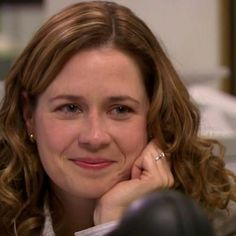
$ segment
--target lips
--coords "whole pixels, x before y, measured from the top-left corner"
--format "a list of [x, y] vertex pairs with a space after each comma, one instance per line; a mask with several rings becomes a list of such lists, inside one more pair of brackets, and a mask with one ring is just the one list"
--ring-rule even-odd
[[78, 166], [85, 169], [91, 169], [98, 170], [107, 168], [115, 162], [113, 161], [101, 158], [79, 158], [77, 159], [73, 159], [72, 161]]

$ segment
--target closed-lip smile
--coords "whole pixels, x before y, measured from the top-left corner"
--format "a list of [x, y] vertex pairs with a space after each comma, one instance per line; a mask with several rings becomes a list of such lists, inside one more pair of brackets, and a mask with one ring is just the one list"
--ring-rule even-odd
[[102, 158], [101, 158], [85, 157], [87, 158], [83, 158], [69, 159], [72, 161], [78, 166], [85, 169], [91, 169], [98, 170], [103, 169], [108, 167], [114, 163], [114, 161]]

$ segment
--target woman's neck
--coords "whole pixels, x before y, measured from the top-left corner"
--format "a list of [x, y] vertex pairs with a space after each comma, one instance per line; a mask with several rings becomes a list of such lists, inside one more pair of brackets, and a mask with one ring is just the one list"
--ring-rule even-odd
[[[52, 200], [51, 199], [51, 204], [50, 204], [53, 210], [54, 214], [52, 215], [52, 219], [56, 235], [61, 236], [74, 236], [75, 231], [80, 231], [88, 228], [93, 226], [94, 225], [93, 220], [93, 214], [95, 207], [95, 200], [91, 199], [82, 199], [75, 197], [69, 197], [67, 198], [62, 198], [64, 199], [59, 198], [60, 200], [60, 205], [62, 205], [62, 207], [59, 206], [58, 201]], [[60, 216], [62, 213], [62, 218], [57, 216]], [[55, 226], [55, 225], [59, 224], [59, 227]]]

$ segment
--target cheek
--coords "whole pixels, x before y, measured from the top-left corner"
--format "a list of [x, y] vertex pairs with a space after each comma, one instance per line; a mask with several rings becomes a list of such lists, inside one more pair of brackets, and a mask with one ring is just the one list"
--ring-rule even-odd
[[130, 178], [131, 170], [133, 165], [135, 161], [139, 156], [147, 144], [147, 139], [146, 122], [143, 123], [138, 125], [135, 125], [129, 127], [122, 132], [119, 131], [117, 137], [116, 135], [116, 140], [118, 147], [122, 153], [122, 158], [120, 168], [120, 172], [119, 174], [120, 180], [126, 180]]
[[44, 116], [36, 119], [35, 122], [35, 131], [37, 142], [37, 146], [41, 162], [45, 170], [48, 175], [54, 182], [60, 181], [64, 182], [62, 180], [58, 180], [62, 173], [66, 171], [65, 166], [65, 159], [64, 157], [65, 151], [70, 145], [72, 141], [71, 134], [69, 131], [68, 127], [63, 124], [59, 121], [51, 119]]
[[137, 158], [140, 154], [146, 145], [147, 143], [147, 135], [146, 124], [146, 120], [140, 121], [141, 122], [134, 123], [132, 124], [121, 132], [122, 131], [117, 132], [117, 142], [121, 151], [124, 155], [125, 160], [124, 160], [126, 163], [131, 165]]
[[38, 116], [35, 120], [35, 133], [37, 141], [38, 150], [41, 158], [42, 159], [53, 158], [51, 157], [60, 155], [59, 156], [63, 154], [63, 152], [70, 143], [70, 137], [68, 134], [67, 129], [65, 129], [66, 126], [61, 124], [60, 122], [55, 120], [56, 119], [51, 119], [48, 117], [42, 116]]

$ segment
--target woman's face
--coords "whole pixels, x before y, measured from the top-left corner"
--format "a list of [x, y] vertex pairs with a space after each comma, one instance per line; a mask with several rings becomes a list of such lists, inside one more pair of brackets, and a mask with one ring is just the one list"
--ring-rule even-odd
[[146, 119], [149, 106], [148, 98], [144, 87], [140, 70], [133, 59], [120, 51], [110, 47], [101, 47], [103, 48], [89, 50], [81, 52], [72, 57], [48, 88], [39, 97], [37, 106], [32, 115], [26, 122], [28, 128], [35, 136], [40, 158], [44, 168], [51, 180], [54, 191], [60, 192], [78, 197], [93, 198], [98, 198], [118, 182], [129, 178], [132, 165], [147, 143]]

